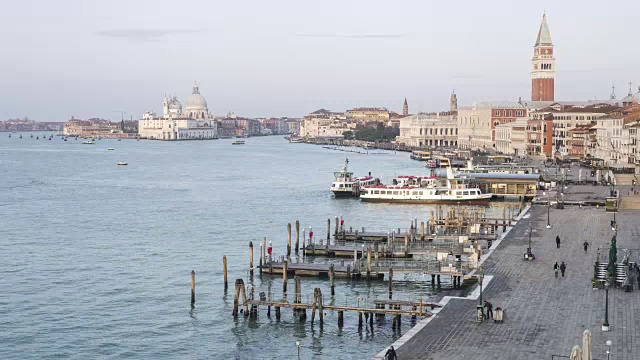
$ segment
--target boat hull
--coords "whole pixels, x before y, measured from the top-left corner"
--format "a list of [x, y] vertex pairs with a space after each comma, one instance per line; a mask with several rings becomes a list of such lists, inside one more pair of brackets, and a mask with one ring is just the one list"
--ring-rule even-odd
[[334, 193], [335, 198], [347, 198], [358, 197], [351, 191], [332, 191], [333, 195]]
[[395, 199], [373, 198], [365, 198], [361, 197], [362, 202], [383, 203], [388, 203], [411, 204], [444, 204], [455, 205], [459, 204], [464, 205], [487, 205], [490, 201], [490, 197], [486, 198], [474, 199], [411, 199]]

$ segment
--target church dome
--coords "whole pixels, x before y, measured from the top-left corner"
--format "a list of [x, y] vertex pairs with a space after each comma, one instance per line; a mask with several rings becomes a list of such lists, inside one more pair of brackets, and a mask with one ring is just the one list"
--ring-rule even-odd
[[185, 105], [185, 110], [193, 109], [196, 110], [207, 110], [207, 103], [205, 99], [199, 92], [199, 87], [196, 82], [194, 85], [192, 94], [188, 96]]
[[638, 92], [637, 92], [632, 96], [630, 101], [633, 102], [637, 103], [635, 104], [640, 104], [640, 86], [638, 86]]
[[182, 107], [181, 103], [176, 99], [172, 99], [168, 104], [168, 108], [171, 109], [176, 110], [180, 110]]

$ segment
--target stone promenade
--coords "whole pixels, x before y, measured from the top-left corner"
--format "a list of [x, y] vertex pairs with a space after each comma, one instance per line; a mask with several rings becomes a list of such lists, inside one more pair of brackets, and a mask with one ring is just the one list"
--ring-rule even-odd
[[[594, 359], [606, 359], [606, 339], [613, 342], [611, 359], [640, 359], [640, 291], [626, 292], [619, 288], [612, 288], [609, 292], [610, 307], [609, 312], [611, 332], [601, 332], [604, 319], [605, 291], [592, 289], [593, 266], [599, 248], [606, 253], [613, 232], [609, 224], [613, 215], [592, 207], [567, 207], [563, 210], [551, 209], [551, 229], [546, 229], [547, 211], [546, 206], [534, 206], [497, 247], [483, 265], [484, 273], [493, 277], [483, 294], [484, 299], [505, 310], [505, 321], [501, 324], [489, 321], [479, 324], [475, 322], [477, 300], [452, 299], [438, 315], [412, 338], [397, 349], [399, 359], [547, 359], [568, 357], [574, 345], [581, 345], [583, 330], [592, 330]], [[618, 212], [618, 248], [640, 249], [640, 211]], [[536, 261], [522, 260], [529, 241], [528, 231], [530, 223], [533, 229], [532, 246]], [[565, 261], [567, 268], [566, 276], [555, 278], [553, 268], [555, 261]], [[583, 243], [586, 238], [590, 244], [588, 252], [583, 252]], [[556, 234], [562, 239], [561, 249], [556, 249]], [[638, 261], [639, 250], [633, 251], [631, 261]]]

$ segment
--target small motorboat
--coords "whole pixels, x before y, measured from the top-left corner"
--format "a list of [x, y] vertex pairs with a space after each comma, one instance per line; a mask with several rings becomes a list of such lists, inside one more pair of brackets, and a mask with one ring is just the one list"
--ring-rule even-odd
[[128, 162], [117, 162], [117, 165], [120, 166], [124, 166], [128, 165]]
[[36, 136], [36, 140], [39, 140], [39, 136]]
[[107, 148], [107, 150], [114, 150], [114, 148]]
[[83, 141], [82, 144], [95, 144], [95, 141], [91, 140], [86, 140], [88, 141]]
[[116, 140], [119, 141], [121, 141], [121, 139]]
[[233, 145], [244, 145], [245, 143], [245, 141], [241, 140], [235, 140], [237, 141], [233, 141], [232, 144]]
[[62, 139], [66, 142], [67, 140], [67, 138]]

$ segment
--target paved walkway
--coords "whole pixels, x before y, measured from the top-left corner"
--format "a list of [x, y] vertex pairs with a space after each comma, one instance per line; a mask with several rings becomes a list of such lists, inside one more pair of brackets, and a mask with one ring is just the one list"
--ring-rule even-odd
[[[598, 247], [606, 248], [613, 233], [610, 227], [611, 214], [607, 214], [603, 209], [571, 207], [561, 210], [551, 209], [552, 229], [545, 229], [547, 218], [546, 207], [536, 206], [531, 209], [484, 263], [484, 272], [494, 277], [484, 292], [484, 299], [490, 301], [496, 307], [504, 307], [506, 316], [503, 325], [491, 321], [478, 324], [474, 321], [477, 301], [471, 300], [453, 299], [417, 334], [398, 349], [398, 359], [551, 359], [553, 355], [568, 356], [573, 345], [581, 345], [583, 330], [590, 329], [593, 334], [594, 359], [605, 359], [605, 340], [613, 340], [612, 359], [640, 359], [640, 310], [640, 290], [628, 293], [620, 289], [609, 290], [611, 332], [601, 332], [604, 316], [604, 290], [593, 290], [591, 284], [594, 263]], [[618, 248], [640, 248], [640, 225], [634, 224], [640, 217], [640, 212], [620, 212], [617, 218], [619, 225]], [[529, 222], [534, 229], [532, 240], [536, 260], [531, 262], [522, 260], [528, 241]], [[566, 278], [554, 278], [553, 263], [565, 261], [567, 268]], [[588, 252], [584, 253], [582, 246], [585, 236], [591, 245]], [[561, 249], [556, 249], [555, 238], [558, 234], [562, 240]]]

